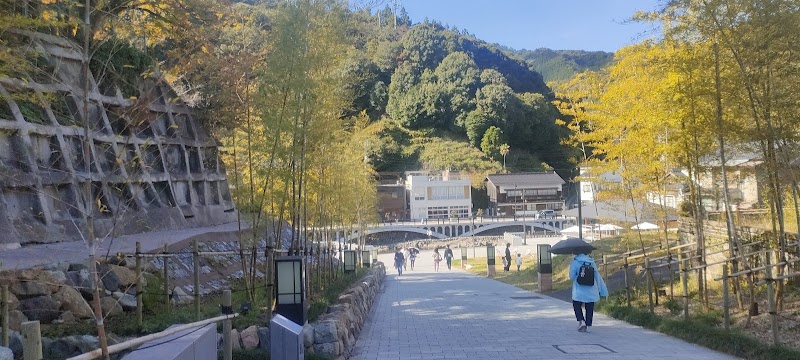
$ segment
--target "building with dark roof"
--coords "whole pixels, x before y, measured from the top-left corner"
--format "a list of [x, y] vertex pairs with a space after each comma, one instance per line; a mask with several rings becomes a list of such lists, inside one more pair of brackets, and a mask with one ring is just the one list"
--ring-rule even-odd
[[540, 172], [505, 174], [489, 174], [486, 179], [487, 187], [487, 194], [489, 198], [489, 215], [509, 216], [514, 215], [533, 215], [542, 210], [548, 209], [558, 211], [562, 210], [564, 206], [564, 199], [562, 193], [565, 182], [559, 175], [552, 171]]

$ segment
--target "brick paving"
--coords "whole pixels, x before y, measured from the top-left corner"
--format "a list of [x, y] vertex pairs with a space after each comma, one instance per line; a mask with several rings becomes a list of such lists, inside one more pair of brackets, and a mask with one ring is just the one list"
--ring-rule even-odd
[[[382, 292], [378, 297], [373, 311], [360, 334], [350, 359], [365, 360], [438, 359], [651, 359], [735, 359], [729, 356], [595, 313], [592, 333], [579, 333], [570, 304], [565, 302], [455, 269], [448, 271], [443, 260], [440, 272], [434, 273], [430, 253], [422, 252], [413, 271], [407, 271], [398, 277], [395, 270], [389, 269]], [[380, 259], [389, 265], [389, 255], [380, 255]]]

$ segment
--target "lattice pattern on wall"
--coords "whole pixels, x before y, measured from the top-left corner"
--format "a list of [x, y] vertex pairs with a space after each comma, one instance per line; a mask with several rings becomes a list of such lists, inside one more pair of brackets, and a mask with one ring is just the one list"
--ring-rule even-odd
[[[89, 207], [93, 207], [99, 236], [126, 234], [157, 230], [212, 225], [235, 220], [235, 213], [224, 165], [220, 160], [218, 144], [193, 117], [191, 110], [165, 82], [152, 79], [139, 83], [140, 95], [137, 99], [125, 99], [118, 88], [100, 91], [92, 75], [88, 117], [84, 113], [80, 78], [81, 54], [74, 44], [59, 38], [38, 34], [32, 37], [34, 45], [47, 61], [51, 75], [18, 79], [0, 78], [0, 234], [0, 247], [13, 247], [17, 244], [79, 240]], [[90, 125], [89, 149], [84, 149], [84, 117]], [[84, 161], [84, 150], [88, 150], [89, 164]], [[92, 196], [87, 200], [85, 189], [90, 189]]]

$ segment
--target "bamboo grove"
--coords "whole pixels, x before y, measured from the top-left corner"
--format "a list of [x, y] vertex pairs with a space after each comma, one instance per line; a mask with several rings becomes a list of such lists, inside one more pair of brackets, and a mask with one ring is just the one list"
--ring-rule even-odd
[[[718, 187], [725, 189], [737, 179], [729, 173], [731, 152], [751, 151], [758, 154], [761, 161], [756, 173], [762, 180], [763, 206], [768, 209], [768, 225], [773, 230], [763, 245], [778, 251], [781, 262], [789, 252], [797, 253], [797, 244], [790, 243], [787, 232], [798, 232], [798, 136], [800, 132], [800, 77], [798, 55], [800, 51], [800, 4], [795, 1], [773, 0], [673, 0], [656, 12], [635, 14], [634, 19], [651, 23], [661, 31], [656, 38], [631, 45], [617, 52], [614, 63], [604, 71], [582, 73], [558, 87], [556, 104], [563, 114], [563, 124], [573, 132], [567, 142], [583, 151], [579, 163], [592, 167], [592, 175], [616, 171], [624, 179], [618, 184], [607, 184], [616, 197], [634, 202], [650, 193], [663, 194], [683, 180], [675, 174], [676, 169], [687, 169], [689, 179], [698, 179], [698, 174], [712, 170], [707, 159], [716, 160]], [[682, 215], [694, 217], [698, 236], [698, 253], [703, 249], [702, 225], [706, 214], [702, 204], [709, 199], [709, 189], [703, 189], [697, 181], [687, 181], [689, 195], [680, 208]], [[735, 207], [727, 191], [722, 190], [723, 213], [728, 227], [730, 255], [734, 272], [752, 267], [746, 258], [735, 251], [740, 245], [736, 235]], [[786, 266], [779, 268], [779, 276], [787, 271]], [[670, 241], [665, 231], [663, 241]]]

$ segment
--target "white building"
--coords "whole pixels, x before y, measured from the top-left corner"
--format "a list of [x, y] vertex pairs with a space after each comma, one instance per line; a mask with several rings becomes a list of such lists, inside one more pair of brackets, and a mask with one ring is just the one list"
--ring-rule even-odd
[[612, 184], [618, 184], [622, 182], [621, 174], [609, 172], [605, 172], [596, 176], [592, 175], [590, 167], [580, 167], [581, 185], [581, 202], [585, 204], [597, 201], [597, 193], [608, 187], [612, 186]]
[[414, 220], [427, 219], [444, 219], [456, 216], [463, 218], [469, 217], [472, 212], [471, 187], [470, 179], [445, 170], [441, 174], [423, 171], [407, 172], [406, 189], [409, 199], [410, 218]]

